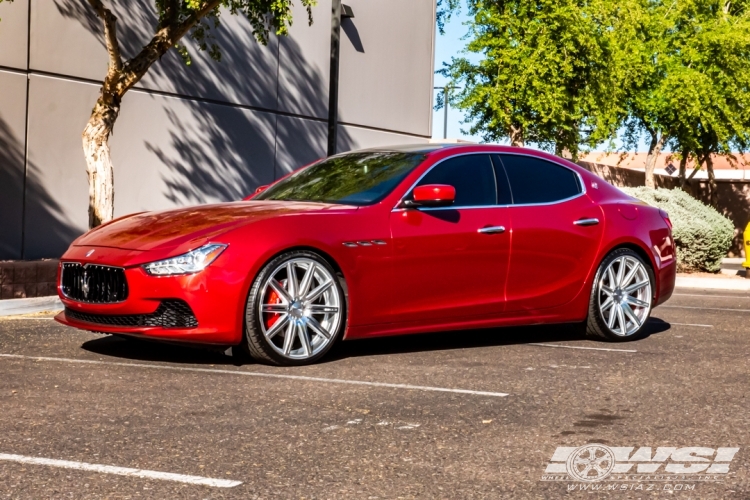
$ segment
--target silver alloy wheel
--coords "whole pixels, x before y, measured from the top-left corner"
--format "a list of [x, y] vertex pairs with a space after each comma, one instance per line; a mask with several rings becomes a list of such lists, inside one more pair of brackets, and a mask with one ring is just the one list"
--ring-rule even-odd
[[632, 335], [640, 329], [649, 316], [651, 308], [651, 283], [648, 271], [640, 260], [630, 256], [622, 256], [612, 261], [602, 273], [598, 285], [598, 301], [600, 314], [610, 331], [616, 335], [623, 337]]
[[326, 347], [333, 339], [338, 330], [341, 319], [341, 298], [335, 283], [335, 277], [324, 267], [314, 260], [307, 258], [295, 258], [287, 261], [276, 268], [263, 283], [259, 305], [259, 315], [262, 332], [270, 346], [279, 354], [290, 359], [303, 360], [313, 357]]

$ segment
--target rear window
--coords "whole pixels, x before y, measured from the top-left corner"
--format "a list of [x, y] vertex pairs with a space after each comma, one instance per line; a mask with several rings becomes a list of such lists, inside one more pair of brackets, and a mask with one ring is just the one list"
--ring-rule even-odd
[[582, 192], [578, 175], [570, 169], [545, 160], [529, 156], [504, 154], [499, 156], [507, 174], [511, 189], [514, 204], [535, 204], [556, 202], [574, 197]]

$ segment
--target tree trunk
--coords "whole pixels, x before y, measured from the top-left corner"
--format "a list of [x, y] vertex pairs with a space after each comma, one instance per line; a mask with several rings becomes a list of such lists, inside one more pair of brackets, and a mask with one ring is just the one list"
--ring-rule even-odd
[[524, 147], [523, 128], [520, 126], [511, 125], [510, 138], [511, 146], [518, 147]]
[[684, 190], [684, 188], [686, 181], [686, 171], [687, 163], [689, 156], [689, 152], [685, 150], [682, 152], [682, 156], [680, 162], [679, 168], [679, 172], [680, 188]]
[[710, 152], [705, 154], [704, 159], [706, 165], [708, 177], [709, 197], [710, 205], [716, 208], [717, 202], [717, 186], [713, 167], [713, 163]]
[[660, 138], [657, 132], [652, 132], [648, 155], [647, 156], [645, 166], [645, 186], [653, 189], [656, 187], [655, 184], [654, 169], [658, 158], [664, 145], [666, 134], [662, 134]]
[[108, 141], [119, 113], [119, 98], [110, 95], [108, 100], [103, 94], [98, 100], [92, 112], [90, 119], [83, 132], [82, 137], [83, 149], [87, 164], [87, 170], [89, 186], [89, 228], [94, 228], [113, 219], [114, 209], [114, 171]]

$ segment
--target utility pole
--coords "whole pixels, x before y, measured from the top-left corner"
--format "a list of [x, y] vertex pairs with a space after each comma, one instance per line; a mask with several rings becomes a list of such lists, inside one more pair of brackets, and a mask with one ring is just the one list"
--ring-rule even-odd
[[354, 18], [352, 10], [349, 6], [342, 4], [341, 0], [332, 0], [332, 9], [331, 42], [330, 63], [329, 96], [328, 135], [328, 143], [327, 152], [328, 156], [336, 154], [338, 119], [339, 70], [340, 52], [340, 31], [342, 18]]

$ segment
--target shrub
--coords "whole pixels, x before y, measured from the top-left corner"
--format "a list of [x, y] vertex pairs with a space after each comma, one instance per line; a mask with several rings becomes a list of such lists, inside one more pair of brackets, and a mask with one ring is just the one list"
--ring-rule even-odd
[[652, 189], [644, 187], [620, 188], [629, 195], [637, 198], [651, 205], [667, 211], [673, 224], [673, 236], [677, 249], [678, 271], [695, 271], [718, 272], [721, 266], [721, 262], [730, 248], [734, 233], [733, 223], [712, 207], [706, 205], [680, 189]]

